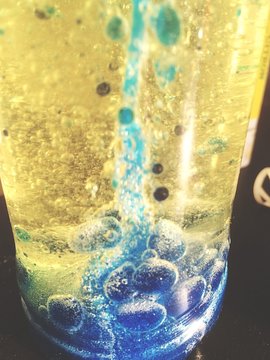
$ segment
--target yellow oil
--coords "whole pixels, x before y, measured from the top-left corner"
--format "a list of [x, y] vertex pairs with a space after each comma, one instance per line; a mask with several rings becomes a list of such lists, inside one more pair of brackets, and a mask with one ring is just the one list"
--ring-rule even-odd
[[[132, 1], [46, 0], [0, 1], [0, 171], [12, 224], [25, 230], [32, 238], [32, 242], [17, 241], [18, 256], [27, 267], [38, 271], [44, 283], [49, 284], [48, 278], [58, 273], [82, 274], [89, 255], [74, 255], [65, 244], [73, 227], [82, 223], [101, 209], [117, 207], [117, 200], [112, 183], [117, 153], [121, 152], [121, 140], [118, 135], [117, 115], [123, 101], [122, 87], [127, 63], [127, 50], [131, 33]], [[187, 231], [205, 232], [219, 230], [229, 219], [254, 88], [261, 55], [269, 10], [269, 0], [181, 0], [173, 2], [181, 23], [181, 31], [178, 42], [169, 48], [159, 42], [153, 20], [158, 8], [164, 1], [150, 1], [145, 15], [146, 27], [140, 71], [140, 80], [137, 98], [138, 113], [145, 140], [147, 160], [144, 184], [144, 198], [152, 212], [154, 218], [163, 217], [176, 221]], [[113, 39], [108, 32], [108, 27], [113, 16], [122, 20], [122, 30], [117, 39]], [[164, 201], [157, 201], [152, 195], [157, 187], [167, 187], [170, 196]], [[158, 175], [152, 172], [153, 164], [162, 164], [163, 172]], [[52, 267], [52, 272], [43, 270]], [[50, 245], [53, 237], [55, 246]]]

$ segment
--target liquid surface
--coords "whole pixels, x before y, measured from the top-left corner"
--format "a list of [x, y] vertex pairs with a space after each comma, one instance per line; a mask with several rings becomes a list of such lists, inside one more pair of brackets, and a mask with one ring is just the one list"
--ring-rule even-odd
[[1, 175], [17, 244], [18, 278], [26, 310], [31, 320], [43, 334], [70, 353], [88, 359], [161, 359], [165, 356], [186, 355], [212, 324], [218, 313], [226, 278], [226, 261], [228, 249], [228, 224], [256, 75], [259, 64], [270, 3], [264, 0], [198, 1], [182, 1], [174, 2], [138, 0], [130, 1], [17, 1], [8, 5], [0, 0], [1, 101], [0, 140]]

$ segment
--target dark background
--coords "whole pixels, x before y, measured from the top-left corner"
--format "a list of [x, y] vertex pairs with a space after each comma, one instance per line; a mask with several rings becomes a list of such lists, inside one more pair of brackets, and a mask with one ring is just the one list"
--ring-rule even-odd
[[[229, 259], [229, 278], [222, 312], [219, 321], [213, 329], [203, 340], [190, 356], [188, 360], [270, 360], [270, 208], [257, 204], [254, 199], [252, 190], [254, 181], [261, 169], [270, 166], [270, 107], [270, 77], [269, 79], [260, 120], [251, 164], [241, 171], [233, 212], [231, 230], [232, 243]], [[21, 306], [15, 277], [14, 254], [14, 246], [8, 218], [3, 197], [0, 194], [0, 360], [42, 360], [46, 358], [40, 353], [35, 340], [29, 330]], [[270, 183], [268, 193], [270, 194]]]

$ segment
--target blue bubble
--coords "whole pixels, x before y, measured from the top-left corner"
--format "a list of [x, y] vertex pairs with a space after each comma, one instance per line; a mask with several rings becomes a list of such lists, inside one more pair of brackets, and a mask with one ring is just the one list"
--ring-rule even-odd
[[168, 5], [163, 5], [160, 9], [157, 19], [156, 28], [158, 38], [161, 43], [166, 46], [170, 46], [176, 44], [179, 38], [181, 29], [180, 28], [180, 20], [176, 12], [173, 8]]
[[124, 30], [123, 21], [120, 17], [116, 16], [115, 16], [111, 18], [107, 26], [106, 32], [107, 30], [107, 35], [113, 40], [115, 41], [120, 40], [124, 37]]
[[165, 303], [166, 308], [169, 316], [177, 317], [181, 316], [201, 302], [205, 294], [206, 288], [206, 283], [205, 279], [201, 276], [196, 276], [188, 280], [175, 286], [176, 290], [170, 295], [168, 297]]
[[107, 280], [104, 285], [104, 290], [106, 295], [111, 299], [117, 301], [121, 301], [128, 298], [133, 294], [134, 290], [132, 286], [132, 279], [135, 269], [132, 263], [125, 263], [125, 264], [112, 272]]
[[136, 331], [149, 331], [156, 328], [161, 325], [164, 321], [166, 317], [166, 309], [161, 305], [157, 303], [151, 301], [143, 300], [135, 301], [121, 305], [118, 309], [117, 314], [117, 319], [121, 325], [131, 330]]
[[79, 252], [88, 252], [96, 250], [102, 248], [110, 248], [115, 246], [121, 239], [122, 232], [120, 223], [115, 217], [111, 216], [106, 216], [101, 218], [95, 219], [79, 227], [73, 236], [70, 242], [70, 246], [74, 251]]
[[166, 292], [174, 285], [177, 280], [179, 275], [176, 267], [172, 264], [167, 261], [158, 259], [150, 259], [138, 267], [134, 275], [134, 286], [140, 291], [148, 293], [162, 292]]
[[16, 225], [14, 227], [16, 237], [20, 240], [24, 242], [29, 242], [31, 240], [31, 236], [27, 231], [20, 227]]
[[148, 241], [148, 247], [152, 249], [156, 250], [161, 259], [164, 259], [170, 261], [176, 261], [182, 257], [185, 251], [185, 247], [182, 234], [181, 228], [177, 225], [171, 221], [167, 220], [160, 220], [157, 225], [157, 228], [155, 234], [151, 235]]
[[160, 80], [160, 85], [163, 87], [167, 85], [175, 79], [177, 72], [177, 70], [175, 66], [173, 65], [167, 65], [165, 66], [160, 64], [160, 62], [157, 62], [155, 65], [155, 70], [156, 74]]
[[120, 109], [119, 114], [119, 120], [120, 124], [124, 125], [128, 125], [132, 123], [134, 119], [134, 113], [132, 109], [127, 107], [123, 107], [125, 108]]
[[70, 331], [75, 331], [79, 330], [82, 325], [83, 321], [83, 309], [79, 301], [73, 297], [68, 295], [54, 295], [49, 298], [47, 304], [48, 314], [49, 318], [54, 324], [54, 325], [63, 330]]

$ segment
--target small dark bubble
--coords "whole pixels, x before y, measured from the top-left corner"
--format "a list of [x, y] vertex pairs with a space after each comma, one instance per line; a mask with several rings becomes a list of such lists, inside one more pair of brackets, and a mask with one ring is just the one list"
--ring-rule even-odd
[[160, 174], [162, 173], [164, 169], [162, 164], [158, 163], [154, 164], [152, 168], [152, 172], [155, 174]]
[[62, 110], [58, 110], [58, 114], [61, 114], [62, 112]]
[[174, 132], [176, 136], [180, 136], [183, 135], [184, 131], [184, 127], [181, 125], [176, 125], [174, 129]]
[[7, 137], [9, 136], [9, 133], [7, 129], [4, 129], [3, 131], [3, 135]]
[[202, 50], [202, 46], [197, 46], [197, 50], [200, 50], [198, 51]]
[[169, 195], [169, 190], [165, 187], [160, 187], [156, 189], [153, 195], [154, 195], [154, 198], [158, 201], [163, 201], [167, 199]]
[[97, 94], [101, 96], [105, 96], [109, 94], [111, 90], [110, 84], [106, 82], [102, 82], [104, 83], [100, 83], [97, 87], [96, 90]]
[[76, 24], [80, 25], [81, 23], [82, 25], [82, 19], [78, 18], [77, 20], [76, 18]]
[[49, 19], [49, 18], [46, 13], [42, 10], [38, 9], [36, 9], [35, 12], [35, 16], [40, 19], [44, 20]]
[[119, 67], [117, 63], [115, 62], [113, 62], [109, 64], [109, 68], [111, 71], [115, 71], [119, 69]]

